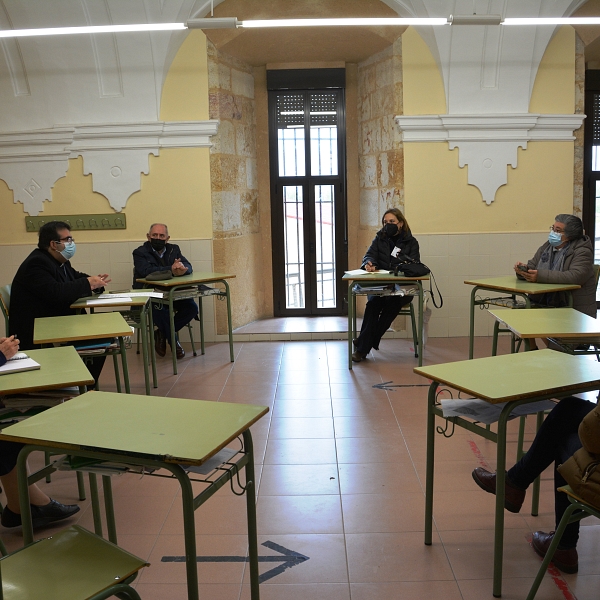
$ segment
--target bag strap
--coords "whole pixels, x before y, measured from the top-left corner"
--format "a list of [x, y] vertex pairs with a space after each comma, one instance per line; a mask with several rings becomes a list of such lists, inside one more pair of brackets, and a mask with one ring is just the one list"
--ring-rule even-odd
[[[443, 298], [436, 281], [432, 270], [428, 266], [423, 263], [419, 263], [426, 267], [429, 271], [430, 278], [429, 279], [429, 290], [432, 300], [434, 307], [440, 309], [443, 305]], [[436, 301], [435, 293], [436, 291], [439, 298], [439, 306]], [[435, 286], [435, 290], [434, 292], [433, 286]]]
[[[401, 255], [403, 259], [407, 262], [415, 264], [420, 264], [426, 268], [429, 272], [430, 277], [429, 282], [429, 290], [432, 300], [434, 307], [440, 309], [443, 305], [443, 298], [440, 291], [436, 281], [432, 270], [428, 266], [421, 262], [411, 258], [411, 257], [403, 253]], [[435, 285], [435, 291], [437, 291], [439, 299], [439, 306], [436, 301], [435, 294], [432, 284]]]

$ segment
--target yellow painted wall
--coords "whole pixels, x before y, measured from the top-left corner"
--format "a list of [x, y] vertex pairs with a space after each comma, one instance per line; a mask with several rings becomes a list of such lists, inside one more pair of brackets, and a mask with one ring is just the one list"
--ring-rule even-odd
[[404, 115], [445, 114], [447, 110], [443, 82], [437, 65], [427, 45], [414, 28], [409, 27], [402, 36], [403, 99], [404, 107]]
[[[162, 149], [159, 157], [149, 156], [150, 175], [141, 175], [141, 190], [130, 197], [124, 212], [127, 218], [127, 229], [106, 231], [77, 231], [77, 242], [143, 240], [150, 224], [154, 222], [167, 222], [174, 241], [178, 239], [212, 239], [212, 225], [209, 148]], [[200, 30], [189, 34], [179, 50], [171, 66], [164, 85], [160, 119], [172, 121], [208, 119], [208, 83], [206, 38]], [[92, 176], [83, 176], [83, 158], [70, 159], [66, 177], [59, 179], [53, 189], [52, 202], [44, 202], [44, 210], [39, 216], [74, 214], [93, 214], [113, 212], [105, 196], [92, 192]], [[3, 234], [0, 244], [37, 244], [37, 234], [25, 232], [25, 214], [22, 203], [14, 203], [12, 191], [0, 179], [0, 210]]]
[[[555, 143], [549, 142], [530, 143], [526, 151], [518, 149], [518, 169], [507, 168], [508, 184], [499, 188], [494, 202], [489, 206], [483, 201], [480, 191], [467, 183], [467, 168], [458, 168], [458, 150], [449, 151], [447, 143], [435, 143], [411, 143], [405, 145], [406, 214], [414, 232], [423, 233], [467, 232], [471, 233], [543, 230], [551, 224], [556, 214], [572, 212], [572, 197], [573, 145], [568, 142]], [[419, 177], [414, 175], [428, 170], [427, 174]], [[429, 165], [427, 170], [422, 165]]]
[[570, 25], [560, 28], [548, 46], [539, 67], [532, 93], [529, 111], [533, 113], [558, 114], [573, 114], [575, 101], [575, 31]]
[[[449, 151], [447, 142], [431, 143], [404, 143], [405, 175], [405, 209], [412, 228], [416, 233], [500, 232], [545, 230], [558, 212], [570, 213], [573, 209], [573, 178], [574, 148], [572, 142], [530, 142], [526, 150], [518, 150], [517, 169], [507, 166], [508, 184], [499, 188], [494, 202], [488, 206], [482, 199], [480, 191], [467, 183], [468, 166], [461, 169], [458, 165], [458, 150]], [[574, 34], [572, 28], [562, 28], [552, 40], [542, 60], [531, 104], [532, 112], [545, 113], [574, 113]], [[429, 49], [418, 35], [409, 28], [403, 36], [404, 82], [405, 114], [441, 114], [441, 100], [442, 80], [438, 69], [431, 68], [435, 63]]]

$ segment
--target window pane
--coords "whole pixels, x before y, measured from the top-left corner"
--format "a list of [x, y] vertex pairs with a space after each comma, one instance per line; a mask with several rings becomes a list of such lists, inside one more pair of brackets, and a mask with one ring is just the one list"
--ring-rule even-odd
[[310, 106], [311, 172], [312, 176], [338, 175], [337, 135], [337, 108], [336, 95], [332, 93], [315, 93], [310, 95]]
[[336, 298], [335, 247], [334, 198], [334, 187], [330, 185], [315, 186], [315, 216], [316, 252], [317, 308], [336, 308]]
[[286, 308], [305, 308], [304, 252], [303, 223], [304, 216], [302, 186], [284, 186], [283, 190], [284, 214], [285, 281], [286, 297]]
[[279, 176], [305, 176], [305, 163], [304, 100], [302, 95], [283, 95], [277, 97], [278, 156], [279, 170]]
[[[595, 245], [594, 243], [595, 260], [594, 259], [595, 264], [600, 264], [600, 181], [595, 181], [595, 186]], [[596, 295], [596, 300], [600, 302], [600, 294], [597, 288]]]

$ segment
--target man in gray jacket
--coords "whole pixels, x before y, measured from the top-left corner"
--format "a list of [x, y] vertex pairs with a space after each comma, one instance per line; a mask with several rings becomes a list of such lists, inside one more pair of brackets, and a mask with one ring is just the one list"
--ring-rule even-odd
[[[537, 251], [533, 258], [525, 264], [519, 262], [514, 267], [517, 277], [532, 282], [562, 284], [579, 284], [581, 288], [573, 291], [573, 308], [596, 319], [596, 281], [594, 269], [594, 251], [590, 238], [585, 235], [581, 219], [572, 215], [558, 214], [551, 229], [548, 240]], [[536, 304], [556, 307], [567, 306], [567, 292], [533, 295], [530, 299]]]

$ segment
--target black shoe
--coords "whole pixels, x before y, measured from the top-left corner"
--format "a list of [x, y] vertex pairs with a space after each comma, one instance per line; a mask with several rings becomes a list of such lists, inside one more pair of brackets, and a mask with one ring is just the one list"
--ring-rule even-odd
[[363, 354], [357, 351], [355, 351], [352, 355], [351, 357], [353, 362], [360, 362], [365, 359], [366, 359], [366, 355]]
[[[33, 528], [37, 528], [42, 527], [55, 521], [59, 521], [68, 518], [80, 511], [79, 505], [64, 505], [52, 499], [48, 504], [41, 506], [30, 505], [31, 511]], [[12, 511], [7, 507], [5, 507], [0, 518], [0, 522], [4, 527], [9, 528], [17, 527], [22, 524], [21, 515]]]
[[[505, 480], [505, 508], [510, 512], [515, 513], [519, 513], [525, 498], [526, 491], [518, 488], [506, 477]], [[472, 471], [472, 476], [476, 484], [482, 489], [487, 492], [495, 495], [496, 491], [496, 474], [492, 473], [481, 467], [478, 467]]]
[[176, 355], [177, 359], [181, 359], [185, 357], [185, 352], [179, 341], [177, 339], [176, 344]]
[[[556, 549], [551, 562], [560, 570], [569, 574], [574, 574], [578, 572], [578, 554], [576, 548], [561, 549], [560, 546]], [[555, 533], [554, 531], [547, 533], [540, 531], [533, 533], [532, 542], [532, 546], [535, 552], [543, 558], [545, 556], [554, 537]]]
[[164, 357], [166, 354], [166, 339], [158, 329], [154, 331], [155, 343], [155, 350], [156, 354], [160, 357]]

